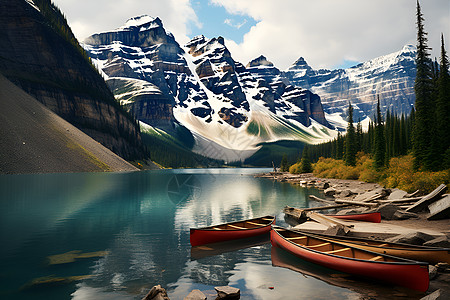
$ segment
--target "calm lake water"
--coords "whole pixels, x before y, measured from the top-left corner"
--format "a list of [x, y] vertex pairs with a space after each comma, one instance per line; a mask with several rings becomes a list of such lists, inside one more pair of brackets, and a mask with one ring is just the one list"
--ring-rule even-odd
[[286, 225], [281, 210], [287, 204], [298, 207], [318, 206], [307, 201], [309, 193], [321, 197], [319, 190], [303, 188], [260, 178], [254, 178], [253, 174], [268, 170], [260, 169], [197, 169], [193, 170], [168, 170], [126, 173], [97, 173], [30, 175], [0, 175], [0, 299], [141, 299], [153, 285], [160, 284], [167, 289], [171, 300], [182, 299], [193, 289], [200, 289], [212, 298], [214, 286], [231, 285], [241, 289], [241, 299], [356, 299], [376, 288], [367, 282], [353, 281], [336, 272], [307, 263], [279, 249], [274, 249], [262, 239], [250, 240], [243, 243], [227, 243], [209, 256], [191, 250], [189, 242], [189, 228], [209, 225], [271, 214], [277, 216], [277, 224]]

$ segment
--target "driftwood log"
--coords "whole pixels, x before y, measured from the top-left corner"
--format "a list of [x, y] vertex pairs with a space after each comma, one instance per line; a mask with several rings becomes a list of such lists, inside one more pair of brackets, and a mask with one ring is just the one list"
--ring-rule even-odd
[[410, 212], [419, 212], [425, 209], [425, 208], [436, 200], [440, 198], [446, 191], [448, 187], [444, 184], [442, 184], [433, 191], [411, 206], [405, 211]]

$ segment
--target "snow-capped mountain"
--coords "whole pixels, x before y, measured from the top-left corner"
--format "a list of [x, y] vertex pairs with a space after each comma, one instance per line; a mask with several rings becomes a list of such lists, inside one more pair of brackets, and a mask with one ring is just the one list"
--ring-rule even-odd
[[269, 142], [284, 139], [297, 140], [313, 143], [321, 142], [334, 137], [335, 131], [330, 129], [323, 112], [320, 97], [307, 90], [292, 86], [270, 62], [262, 58], [252, 61], [246, 68], [241, 63], [234, 61], [221, 37], [208, 39], [203, 36], [197, 36], [183, 47], [178, 44], [172, 34], [165, 30], [160, 19], [147, 16], [140, 16], [128, 20], [125, 25], [115, 30], [95, 34], [85, 40], [84, 47], [97, 67], [103, 74], [108, 84], [121, 104], [126, 106], [140, 121], [170, 133], [180, 124], [189, 129], [195, 138], [194, 151], [209, 157], [224, 159], [228, 161], [242, 160], [257, 151], [261, 142]]
[[327, 69], [315, 70], [308, 65], [304, 58], [300, 58], [284, 72], [285, 77], [296, 86], [308, 89], [320, 96], [326, 113], [330, 114], [346, 112], [349, 101], [356, 106], [354, 111], [356, 118], [372, 117], [375, 109], [378, 95], [384, 111], [389, 110], [398, 114], [402, 113], [409, 114], [415, 101], [414, 88], [414, 82], [416, 74], [416, 68], [415, 64], [416, 50], [413, 45], [407, 45], [397, 52], [376, 58], [347, 69], [325, 70]]

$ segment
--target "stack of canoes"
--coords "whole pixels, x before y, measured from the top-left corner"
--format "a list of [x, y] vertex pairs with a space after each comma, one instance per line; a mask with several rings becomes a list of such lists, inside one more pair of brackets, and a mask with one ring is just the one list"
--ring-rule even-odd
[[428, 273], [428, 263], [450, 262], [450, 249], [420, 246], [397, 243], [390, 243], [358, 238], [340, 237], [308, 233], [296, 230], [289, 230], [275, 225], [275, 217], [270, 216], [200, 228], [194, 228], [190, 230], [190, 241], [192, 246], [196, 246], [239, 239], [248, 238], [270, 233], [270, 239], [273, 246], [282, 248], [300, 258], [335, 270], [401, 286], [424, 292], [428, 289], [429, 282]]

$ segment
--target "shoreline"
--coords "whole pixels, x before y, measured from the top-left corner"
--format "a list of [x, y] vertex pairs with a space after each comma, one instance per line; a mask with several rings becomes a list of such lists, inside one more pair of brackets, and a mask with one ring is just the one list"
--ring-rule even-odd
[[[291, 174], [288, 172], [271, 172], [267, 173], [257, 174], [255, 177], [271, 179], [280, 182], [285, 182], [294, 185], [298, 185], [306, 187], [314, 187], [324, 191], [325, 195], [325, 199], [332, 201], [337, 199], [348, 200], [354, 200], [357, 196], [365, 193], [372, 192], [378, 189], [384, 189], [384, 187], [376, 183], [368, 183], [356, 180], [321, 178], [315, 177], [312, 173], [296, 174]], [[428, 212], [421, 212], [416, 214], [418, 218], [413, 218], [397, 220], [391, 220], [383, 219], [382, 223], [402, 226], [419, 231], [422, 229], [430, 229], [438, 231], [446, 235], [449, 240], [450, 238], [450, 219], [432, 220], [434, 221], [427, 220]], [[393, 189], [390, 191], [395, 191], [399, 193], [407, 193], [398, 189]]]

